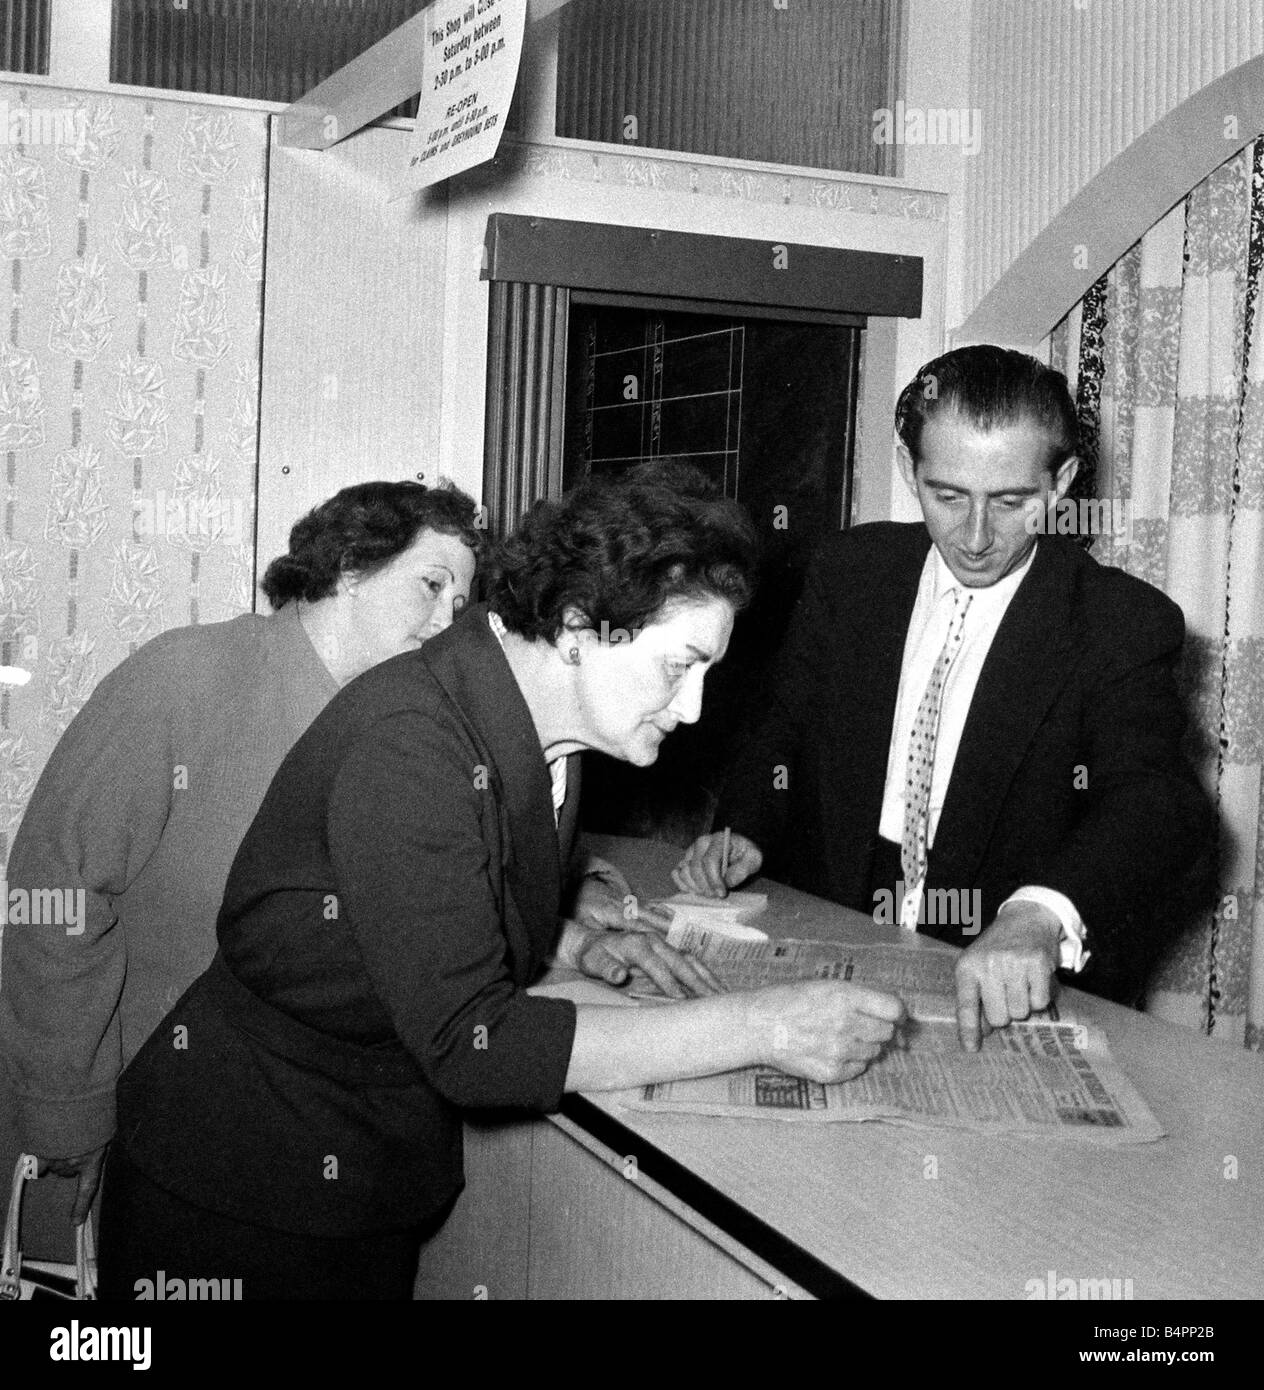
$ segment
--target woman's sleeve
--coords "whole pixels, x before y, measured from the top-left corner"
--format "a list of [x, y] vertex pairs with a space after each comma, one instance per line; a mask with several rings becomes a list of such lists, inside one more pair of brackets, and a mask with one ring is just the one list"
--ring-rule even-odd
[[576, 1009], [567, 1001], [535, 997], [514, 986], [507, 958], [508, 945], [493, 892], [483, 818], [499, 816], [498, 791], [485, 767], [472, 761], [465, 742], [438, 718], [410, 710], [377, 722], [348, 751], [331, 795], [328, 819], [329, 848], [338, 887], [340, 918], [349, 923], [373, 987], [391, 1016], [396, 1031], [437, 1091], [458, 1106], [555, 1109], [561, 1100], [573, 1041]]
[[127, 965], [126, 944], [111, 900], [135, 880], [159, 842], [169, 813], [173, 779], [170, 733], [172, 683], [180, 678], [163, 652], [141, 651], [106, 676], [56, 745], [27, 807], [7, 868], [8, 914], [0, 973], [0, 1049], [15, 1102], [19, 1143], [43, 1157], [83, 1153], [109, 1141], [114, 1129], [114, 1087], [121, 1065], [119, 1006]]

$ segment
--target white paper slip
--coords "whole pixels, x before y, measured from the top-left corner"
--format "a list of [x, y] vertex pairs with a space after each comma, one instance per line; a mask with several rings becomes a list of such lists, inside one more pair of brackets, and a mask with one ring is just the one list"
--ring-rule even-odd
[[767, 894], [747, 891], [735, 891], [720, 899], [689, 893], [678, 893], [663, 901], [667, 906], [698, 907], [721, 910], [732, 913], [738, 920], [743, 921], [766, 910], [768, 901]]
[[767, 940], [767, 933], [749, 924], [749, 920], [767, 908], [767, 896], [761, 893], [736, 892], [723, 899], [714, 899], [697, 895], [680, 893], [654, 904], [673, 914], [668, 940], [691, 929], [703, 931], [736, 940], [758, 941]]

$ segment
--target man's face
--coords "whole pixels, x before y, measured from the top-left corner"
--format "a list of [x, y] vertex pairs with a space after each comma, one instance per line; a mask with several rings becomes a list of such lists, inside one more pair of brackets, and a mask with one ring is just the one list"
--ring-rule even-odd
[[1053, 443], [1047, 430], [1037, 422], [1024, 419], [986, 431], [979, 429], [948, 408], [928, 419], [921, 434], [921, 456], [916, 470], [906, 448], [899, 446], [899, 463], [906, 483], [918, 499], [931, 538], [954, 577], [966, 588], [986, 588], [1025, 564], [1038, 538], [1029, 518], [1048, 503], [1051, 490], [1059, 500], [1073, 480], [1078, 463], [1070, 458], [1053, 477], [1047, 465]]

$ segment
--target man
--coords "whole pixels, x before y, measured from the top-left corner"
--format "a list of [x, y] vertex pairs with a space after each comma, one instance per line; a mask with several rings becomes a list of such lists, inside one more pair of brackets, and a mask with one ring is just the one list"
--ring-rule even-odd
[[1076, 416], [1063, 377], [1027, 356], [988, 345], [957, 349], [927, 364], [899, 397], [896, 416], [900, 473], [920, 504], [924, 524], [867, 524], [830, 539], [818, 552], [776, 668], [771, 703], [722, 794], [714, 824], [732, 829], [727, 875], [722, 876], [723, 834], [696, 840], [675, 873], [683, 890], [721, 895], [764, 867], [771, 876], [864, 912], [891, 901], [902, 924], [966, 947], [956, 969], [960, 1036], [966, 1048], [978, 1048], [984, 1023], [1000, 1027], [1047, 1006], [1056, 970], [1102, 996], [1135, 1003], [1158, 948], [1152, 912], [1166, 890], [1189, 872], [1211, 837], [1211, 809], [1178, 748], [1184, 719], [1173, 676], [1184, 637], [1180, 609], [1149, 585], [1099, 564], [1065, 536], [1042, 534], [1040, 511], [1064, 497], [1078, 469]]

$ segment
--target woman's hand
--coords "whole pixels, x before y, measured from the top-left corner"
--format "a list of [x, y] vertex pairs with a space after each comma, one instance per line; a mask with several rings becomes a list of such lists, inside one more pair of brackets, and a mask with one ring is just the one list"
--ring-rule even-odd
[[760, 1062], [819, 1083], [843, 1082], [858, 1077], [881, 1052], [906, 1014], [902, 1002], [895, 995], [839, 981], [809, 981], [753, 991], [749, 996], [750, 1020], [756, 1035]]
[[571, 920], [564, 925], [556, 956], [556, 962], [615, 986], [627, 984], [635, 969], [644, 974], [669, 998], [680, 999], [704, 996], [722, 992], [718, 981], [701, 963], [669, 946], [653, 931], [592, 929]]
[[754, 843], [742, 835], [731, 833], [727, 873], [722, 873], [724, 832], [702, 835], [694, 842], [672, 873], [673, 880], [680, 891], [722, 898], [731, 890], [760, 871], [763, 861], [762, 853]]
[[606, 861], [590, 857], [588, 869], [578, 887], [570, 916], [581, 926], [614, 930], [641, 930], [648, 927], [665, 932], [671, 925], [672, 915], [641, 903], [622, 874]]
[[63, 1157], [51, 1157], [37, 1156], [37, 1176], [44, 1176], [49, 1173], [64, 1177], [76, 1177], [78, 1181], [76, 1196], [72, 1209], [71, 1218], [74, 1225], [82, 1225], [88, 1218], [93, 1200], [99, 1187], [108, 1144], [82, 1154]]

